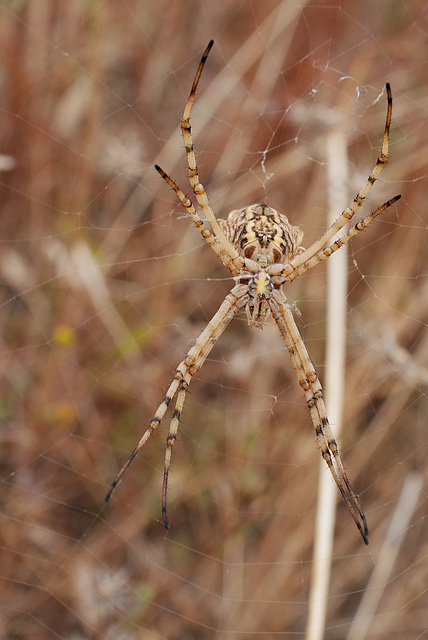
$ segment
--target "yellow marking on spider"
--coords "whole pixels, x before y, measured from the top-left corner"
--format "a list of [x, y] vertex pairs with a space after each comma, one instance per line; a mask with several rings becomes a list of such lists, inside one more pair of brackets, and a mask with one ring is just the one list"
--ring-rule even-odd
[[266, 287], [268, 279], [266, 275], [263, 271], [254, 279], [257, 286], [256, 290], [257, 294], [265, 294], [266, 292]]

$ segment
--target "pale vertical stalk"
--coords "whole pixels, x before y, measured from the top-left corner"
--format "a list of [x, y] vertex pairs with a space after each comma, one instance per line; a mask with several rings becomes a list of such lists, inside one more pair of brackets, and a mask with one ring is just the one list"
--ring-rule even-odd
[[376, 563], [347, 636], [347, 640], [365, 640], [369, 631], [372, 627], [379, 603], [386, 588], [392, 571], [400, 552], [408, 528], [417, 506], [419, 496], [422, 492], [422, 476], [414, 471], [407, 476], [398, 502], [389, 526], [384, 542], [376, 559]]
[[[326, 372], [324, 377], [325, 397], [328, 417], [335, 435], [338, 441], [342, 426], [344, 383], [347, 277], [347, 244], [327, 260], [327, 321]], [[337, 495], [337, 488], [332, 481], [325, 462], [321, 459], [320, 464], [314, 552], [306, 636], [308, 640], [321, 640], [324, 635], [329, 585]], [[329, 206], [328, 227], [348, 205], [348, 166], [346, 138], [341, 128], [337, 127], [327, 136], [328, 202]]]

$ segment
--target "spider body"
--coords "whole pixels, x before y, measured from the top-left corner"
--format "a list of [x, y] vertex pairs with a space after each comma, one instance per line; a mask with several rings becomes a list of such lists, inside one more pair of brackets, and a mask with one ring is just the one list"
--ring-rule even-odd
[[106, 497], [106, 502], [135, 457], [161, 422], [171, 402], [176, 395], [176, 402], [167, 436], [162, 493], [162, 517], [165, 527], [169, 528], [167, 513], [167, 494], [170, 463], [186, 394], [192, 378], [199, 370], [230, 321], [245, 308], [249, 327], [262, 328], [269, 315], [273, 318], [282, 337], [306, 400], [320, 450], [343, 499], [365, 543], [368, 544], [368, 526], [359, 499], [347, 475], [327, 416], [321, 385], [294, 320], [291, 308], [282, 289], [283, 286], [331, 255], [361, 231], [377, 216], [402, 197], [396, 196], [359, 221], [346, 232], [339, 233], [362, 206], [368, 193], [388, 161], [388, 144], [392, 110], [391, 86], [386, 85], [387, 101], [387, 113], [381, 152], [366, 181], [349, 207], [340, 213], [332, 225], [307, 249], [301, 247], [303, 232], [299, 227], [291, 225], [285, 215], [263, 203], [255, 204], [230, 212], [226, 220], [217, 220], [199, 177], [190, 124], [190, 114], [199, 80], [208, 55], [213, 45], [212, 40], [202, 56], [183, 115], [181, 127], [187, 158], [189, 179], [193, 193], [205, 218], [201, 218], [191, 201], [171, 178], [156, 164], [155, 169], [175, 192], [203, 238], [230, 271], [236, 283], [215, 314], [177, 368], [166, 394], [145, 432], [112, 483]]
[[236, 248], [238, 253], [244, 260], [244, 267], [234, 279], [240, 284], [246, 284], [249, 300], [245, 306], [249, 326], [261, 328], [271, 313], [269, 302], [275, 289], [279, 289], [286, 280], [281, 274], [284, 264], [304, 250], [300, 245], [303, 237], [303, 232], [299, 227], [291, 225], [285, 215], [278, 212], [264, 203], [257, 203], [239, 210], [231, 211], [226, 220], [217, 220], [227, 240]]

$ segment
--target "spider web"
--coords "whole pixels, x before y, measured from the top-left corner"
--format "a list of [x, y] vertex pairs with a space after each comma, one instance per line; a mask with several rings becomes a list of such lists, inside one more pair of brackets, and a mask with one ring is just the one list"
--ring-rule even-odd
[[[216, 40], [198, 90], [192, 121], [201, 176], [218, 217], [251, 202], [266, 201], [304, 229], [307, 247], [326, 226], [326, 135], [335, 125], [344, 129], [348, 145], [351, 199], [366, 178], [380, 149], [386, 106], [383, 84], [391, 82], [394, 102], [389, 165], [376, 184], [364, 212], [400, 192], [404, 198], [351, 243], [348, 269], [345, 425], [340, 448], [370, 523], [370, 546], [365, 548], [344, 507], [338, 508], [324, 638], [416, 639], [428, 636], [426, 577], [427, 549], [427, 246], [428, 104], [426, 98], [428, 12], [424, 2], [254, 2], [76, 2], [3, 3], [0, 9], [1, 55], [1, 340], [1, 627], [1, 637], [43, 639], [305, 637], [312, 566], [319, 457], [305, 401], [275, 327], [249, 331], [243, 315], [233, 321], [190, 387], [173, 462], [169, 497], [170, 532], [160, 522], [160, 493], [168, 418], [143, 450], [106, 506], [105, 491], [160, 403], [176, 365], [216, 310], [232, 283], [152, 166], [156, 161], [189, 193], [179, 122], [200, 56], [210, 37]], [[326, 289], [324, 264], [294, 281], [287, 291], [307, 347], [323, 382]], [[374, 604], [367, 624], [367, 598]]]

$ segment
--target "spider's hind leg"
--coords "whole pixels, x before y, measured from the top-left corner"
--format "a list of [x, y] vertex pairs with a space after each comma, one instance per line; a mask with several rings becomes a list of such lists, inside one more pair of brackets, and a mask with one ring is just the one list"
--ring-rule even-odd
[[148, 427], [132, 452], [114, 479], [104, 500], [108, 502], [113, 492], [123, 476], [136, 456], [152, 434], [157, 428], [162, 420], [171, 401], [174, 397], [179, 387], [182, 375], [177, 370], [177, 372], [164, 398], [159, 406]]
[[270, 305], [273, 317], [284, 340], [300, 385], [303, 389], [313, 425], [322, 456], [326, 462], [343, 499], [365, 543], [368, 544], [368, 529], [366, 519], [358, 498], [347, 476], [343, 463], [339, 454], [338, 447], [328, 420], [321, 384], [312, 364], [308, 353], [294, 321], [291, 309], [282, 291], [275, 291], [270, 301]]
[[[162, 493], [162, 518], [165, 528], [169, 530], [169, 522], [167, 516], [167, 501], [168, 481], [172, 455], [173, 447], [177, 439], [177, 434], [183, 408], [186, 394], [188, 390], [190, 379], [191, 379], [189, 374], [183, 376], [177, 372], [180, 378], [176, 403], [169, 429], [167, 437], [164, 466]], [[184, 379], [188, 376], [188, 380]]]

